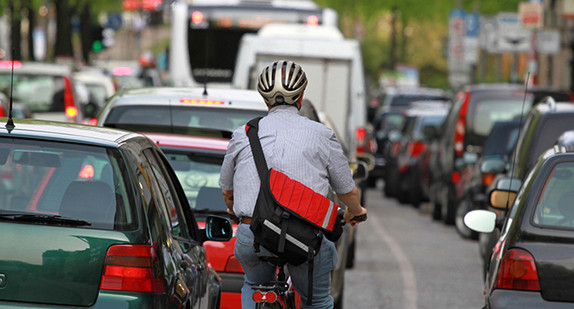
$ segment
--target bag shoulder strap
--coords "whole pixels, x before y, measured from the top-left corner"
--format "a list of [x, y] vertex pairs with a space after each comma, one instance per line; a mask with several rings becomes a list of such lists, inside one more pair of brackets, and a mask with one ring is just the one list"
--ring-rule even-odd
[[246, 132], [250, 142], [250, 144], [255, 162], [261, 181], [263, 181], [268, 171], [268, 167], [266, 161], [258, 135], [258, 124], [262, 117], [257, 117], [249, 121], [246, 126]]

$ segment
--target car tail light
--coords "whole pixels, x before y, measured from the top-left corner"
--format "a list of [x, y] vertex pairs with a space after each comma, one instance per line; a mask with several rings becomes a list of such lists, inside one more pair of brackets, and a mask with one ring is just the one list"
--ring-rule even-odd
[[201, 24], [204, 20], [204, 14], [200, 11], [194, 11], [191, 16], [191, 20], [193, 24], [197, 25]]
[[235, 256], [230, 256], [227, 262], [224, 270], [225, 272], [244, 273], [243, 269], [242, 269], [241, 265]]
[[453, 173], [452, 171], [451, 178], [451, 182], [456, 185], [457, 184], [460, 182], [461, 177], [460, 172], [456, 171], [454, 171]]
[[0, 117], [6, 117], [7, 115], [2, 105], [0, 103]]
[[496, 174], [489, 173], [486, 173], [482, 174], [482, 180], [483, 186], [487, 187], [491, 185], [494, 180], [496, 176]]
[[98, 122], [97, 118], [91, 118], [88, 122], [89, 125], [93, 126], [97, 126]]
[[426, 149], [426, 143], [425, 143], [421, 141], [415, 141], [413, 142], [409, 142], [408, 147], [408, 152], [410, 156], [410, 157], [417, 158], [422, 155], [422, 154]]
[[397, 156], [398, 156], [400, 149], [400, 142], [396, 141], [398, 142], [393, 142], [391, 150], [391, 155], [396, 157]]
[[530, 253], [522, 249], [511, 249], [504, 254], [500, 266], [497, 283], [497, 288], [506, 289], [540, 291], [539, 279], [538, 277], [537, 270], [534, 259]]
[[309, 15], [307, 19], [307, 25], [312, 26], [317, 26], [319, 23], [319, 18], [315, 15]]
[[365, 153], [366, 139], [366, 130], [363, 128], [357, 128], [355, 132], [357, 143], [357, 153], [361, 154], [364, 153]]
[[77, 117], [79, 112], [76, 106], [75, 100], [73, 94], [72, 85], [69, 77], [65, 76], [63, 77], [64, 85], [64, 98], [65, 114], [67, 118], [73, 119]]
[[470, 94], [469, 92], [466, 92], [457, 120], [455, 128], [454, 137], [454, 148], [455, 154], [459, 157], [463, 155], [464, 149], [464, 140], [466, 128], [466, 116]]
[[158, 258], [153, 247], [148, 245], [114, 245], [108, 249], [105, 261], [103, 273], [100, 286], [100, 290], [128, 291], [154, 293], [166, 293], [164, 279], [154, 267], [158, 262]]

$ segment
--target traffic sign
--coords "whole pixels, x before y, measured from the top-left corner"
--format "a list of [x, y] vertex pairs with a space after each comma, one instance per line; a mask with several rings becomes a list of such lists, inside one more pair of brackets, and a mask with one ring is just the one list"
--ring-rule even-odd
[[532, 29], [538, 29], [542, 28], [543, 24], [543, 14], [544, 12], [542, 3], [536, 2], [521, 2], [519, 5], [519, 15], [520, 23], [523, 28]]
[[560, 34], [558, 30], [542, 30], [537, 33], [537, 49], [538, 53], [543, 54], [555, 54], [559, 53], [560, 49]]
[[465, 17], [465, 26], [464, 49], [464, 61], [470, 64], [474, 64], [478, 62], [479, 36], [479, 26], [480, 26], [478, 13], [467, 13]]
[[497, 15], [498, 31], [497, 49], [501, 52], [512, 52], [514, 53], [529, 52], [531, 44], [531, 37], [532, 33], [530, 29], [525, 29], [521, 27], [518, 13], [508, 13], [504, 12]]
[[493, 16], [480, 16], [479, 46], [483, 49], [490, 53], [498, 53], [497, 43], [498, 39], [498, 27], [497, 18]]

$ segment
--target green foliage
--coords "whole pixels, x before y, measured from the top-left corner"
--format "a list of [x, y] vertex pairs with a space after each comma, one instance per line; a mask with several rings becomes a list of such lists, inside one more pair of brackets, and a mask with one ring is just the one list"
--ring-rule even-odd
[[364, 28], [364, 36], [361, 41], [365, 71], [370, 79], [377, 80], [379, 75], [390, 62], [391, 58], [391, 13], [394, 8], [397, 13], [397, 22], [395, 26], [397, 33], [397, 46], [395, 46], [395, 54], [400, 63], [411, 65], [419, 68], [421, 84], [448, 87], [446, 61], [443, 56], [444, 39], [448, 34], [448, 16], [450, 11], [458, 5], [468, 12], [478, 10], [481, 14], [493, 15], [499, 12], [517, 12], [519, 0], [506, 0], [502, 1], [492, 0], [434, 0], [430, 1], [412, 0], [315, 0], [321, 7], [330, 7], [339, 13], [339, 25], [346, 37], [355, 37], [355, 26], [360, 23]]

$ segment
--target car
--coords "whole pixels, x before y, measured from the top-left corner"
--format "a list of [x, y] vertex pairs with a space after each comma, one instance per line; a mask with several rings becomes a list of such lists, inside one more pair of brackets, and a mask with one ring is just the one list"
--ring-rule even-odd
[[104, 72], [97, 68], [85, 67], [81, 70], [73, 72], [73, 79], [78, 83], [83, 84], [89, 93], [89, 100], [88, 104], [92, 104], [86, 113], [86, 117], [89, 117], [92, 123], [93, 123], [99, 112], [103, 107], [108, 99], [113, 96], [116, 90], [112, 77], [108, 75], [104, 74]]
[[[482, 158], [480, 166], [480, 173], [492, 179], [503, 177], [512, 177], [523, 181], [527, 173], [536, 162], [537, 158], [547, 149], [551, 147], [564, 132], [574, 130], [574, 124], [572, 120], [574, 116], [574, 104], [570, 102], [555, 102], [552, 97], [547, 97], [542, 101], [532, 107], [528, 114], [517, 138], [512, 153], [508, 156], [490, 156]], [[485, 264], [494, 245], [500, 234], [500, 230], [496, 229], [491, 233], [482, 233], [478, 235], [479, 241], [479, 249], [483, 263]], [[487, 188], [482, 195], [479, 191], [474, 191], [474, 204], [472, 209], [490, 209], [483, 201]], [[504, 215], [500, 212], [499, 219]]]
[[[377, 180], [383, 178], [386, 172], [387, 164], [390, 158], [390, 153], [393, 142], [395, 142], [401, 137], [395, 132], [401, 128], [404, 120], [404, 116], [402, 112], [410, 107], [412, 102], [419, 101], [440, 101], [449, 102], [451, 96], [450, 93], [442, 89], [425, 87], [392, 87], [385, 90], [379, 97], [379, 104], [375, 112], [371, 111], [374, 114], [372, 135], [376, 141], [376, 147], [374, 155], [374, 166], [372, 170], [369, 174], [368, 182], [372, 188], [376, 184]], [[394, 194], [388, 190], [383, 188], [383, 191], [386, 196], [391, 196]]]
[[[446, 225], [454, 225], [457, 232], [464, 237], [469, 235], [463, 224], [458, 224], [472, 206], [472, 200], [467, 195], [473, 176], [474, 166], [481, 154], [484, 144], [495, 122], [503, 120], [519, 119], [524, 111], [528, 111], [539, 100], [539, 96], [548, 94], [547, 90], [536, 88], [528, 89], [525, 93], [524, 86], [516, 84], [477, 84], [468, 86], [459, 92], [446, 120], [435, 155], [438, 155], [436, 168], [433, 172], [436, 192], [431, 192], [430, 196], [432, 213], [439, 212], [434, 209], [440, 209], [441, 218]], [[555, 95], [569, 99], [569, 94], [557, 90]]]
[[485, 276], [485, 308], [570, 308], [574, 302], [574, 286], [571, 281], [572, 273], [572, 259], [568, 258], [574, 253], [574, 210], [572, 206], [574, 181], [574, 132], [570, 131], [562, 135], [554, 146], [546, 150], [536, 161], [523, 180], [510, 177], [499, 178], [489, 196], [490, 205], [506, 213], [504, 220], [500, 220], [495, 213], [489, 210], [475, 210], [468, 213], [464, 219], [469, 228], [482, 233], [488, 233], [498, 226], [502, 232], [490, 256]]
[[141, 134], [115, 129], [27, 119], [13, 119], [13, 125], [5, 118], [0, 118], [7, 125], [0, 127], [0, 165], [2, 180], [0, 188], [0, 232], [3, 236], [0, 241], [0, 308], [50, 308], [59, 307], [120, 308], [130, 307], [147, 308], [218, 308], [221, 291], [219, 277], [207, 260], [203, 244], [207, 241], [228, 241], [232, 235], [232, 228], [228, 218], [213, 216], [207, 218], [204, 228], [200, 229], [175, 173], [164, 154], [154, 142]]
[[148, 87], [135, 89], [120, 89], [106, 104], [98, 117], [98, 126], [119, 127], [130, 130], [130, 126], [137, 128], [142, 124], [153, 125], [167, 133], [192, 133], [188, 130], [197, 130], [201, 128], [227, 131], [230, 133], [253, 118], [266, 115], [268, 110], [262, 98], [256, 90], [249, 90], [210, 88], [211, 89], [182, 87]]
[[61, 64], [19, 61], [0, 61], [0, 91], [9, 98], [12, 94], [13, 111], [18, 111], [18, 116], [45, 120], [75, 123], [86, 123], [85, 110], [86, 106], [82, 104], [74, 81], [72, 77], [72, 70], [70, 66]]
[[94, 62], [96, 67], [100, 68], [102, 70], [113, 79], [116, 89], [127, 88], [160, 87], [165, 86], [160, 74], [157, 68], [142, 64], [141, 62], [133, 60], [102, 60]]
[[432, 102], [424, 101], [418, 101], [412, 103], [422, 103], [418, 106], [412, 107], [404, 112], [405, 116], [404, 128], [401, 134], [401, 139], [393, 145], [392, 149], [394, 157], [396, 157], [396, 164], [388, 166], [393, 168], [387, 172], [385, 182], [385, 186], [392, 184], [396, 184], [396, 196], [401, 203], [408, 204], [418, 207], [424, 201], [429, 198], [424, 195], [421, 182], [422, 178], [419, 161], [423, 158], [423, 153], [427, 148], [430, 137], [432, 137], [432, 132], [436, 131], [443, 123], [447, 115], [449, 106], [442, 101], [436, 101]]

